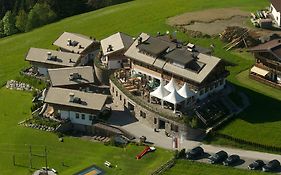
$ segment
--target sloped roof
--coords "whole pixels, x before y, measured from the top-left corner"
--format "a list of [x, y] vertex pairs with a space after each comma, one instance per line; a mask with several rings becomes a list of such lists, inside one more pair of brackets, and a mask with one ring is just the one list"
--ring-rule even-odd
[[[46, 96], [44, 100], [45, 103], [49, 103], [59, 105], [84, 109], [95, 110], [100, 111], [104, 107], [107, 97], [108, 96], [100, 94], [92, 93], [88, 93], [76, 90], [73, 90], [61, 88], [57, 88], [51, 87], [48, 91]], [[79, 104], [80, 103], [76, 103], [70, 102], [70, 94], [74, 94], [75, 97], [80, 98], [83, 103]], [[99, 100], [94, 100], [97, 99]]]
[[249, 51], [254, 52], [270, 52], [277, 57], [281, 62], [281, 38], [277, 39], [275, 39], [262, 44], [260, 44], [256, 46], [249, 49]]
[[[129, 49], [125, 52], [125, 56], [126, 56], [134, 60], [144, 63], [148, 65], [153, 66], [159, 69], [162, 69], [174, 75], [177, 75], [184, 78], [188, 79], [197, 83], [199, 83], [203, 82], [212, 71], [219, 63], [221, 59], [216, 57], [200, 53], [197, 56], [196, 62], [197, 61], [201, 63], [199, 64], [204, 64], [200, 70], [201, 71], [196, 72], [192, 70], [179, 67], [171, 63], [166, 61], [163, 59], [154, 57], [148, 54], [143, 54], [145, 53], [141, 52], [139, 47], [138, 46], [138, 39], [136, 39]], [[141, 37], [144, 42], [145, 42], [152, 37], [145, 33], [141, 33], [139, 37], [137, 38]], [[156, 41], [163, 42], [167, 42], [160, 39]], [[169, 47], [171, 51], [176, 48]], [[173, 45], [176, 47], [176, 44]], [[161, 62], [158, 61], [161, 60]]]
[[185, 98], [189, 98], [195, 95], [196, 94], [192, 91], [191, 90], [188, 86], [187, 83], [183, 83], [185, 84], [177, 91], [179, 95]]
[[180, 103], [185, 100], [185, 98], [179, 95], [176, 90], [175, 90], [171, 92], [168, 96], [164, 97], [164, 101], [166, 101], [173, 104], [177, 104]]
[[[84, 52], [88, 47], [92, 45], [95, 41], [89, 37], [81, 34], [65, 32], [52, 44], [57, 46], [61, 48], [62, 48], [71, 52], [73, 51], [75, 53], [79, 53], [79, 54]], [[68, 40], [70, 39], [73, 43], [74, 41], [73, 45], [68, 45]]]
[[[119, 32], [117, 33], [112, 35], [102, 40], [101, 39], [101, 44], [102, 50], [104, 55], [107, 55], [123, 49], [127, 50], [133, 42], [133, 38], [130, 36], [126, 34]], [[107, 50], [109, 45], [113, 46], [112, 47], [112, 51], [109, 51]]]
[[280, 12], [281, 10], [281, 1], [279, 0], [270, 0], [271, 4], [273, 5], [276, 10]]
[[[80, 84], [87, 84], [94, 83], [94, 77], [93, 68], [90, 66], [85, 66], [81, 67], [67, 68], [54, 69], [50, 69], [48, 70], [49, 76], [50, 79], [53, 87], [59, 86], [63, 86]], [[72, 79], [69, 77], [73, 74], [78, 74], [82, 77], [78, 79]]]
[[[36, 48], [30, 48], [26, 56], [25, 60], [35, 62], [48, 64], [62, 66], [72, 67], [78, 64], [79, 61], [81, 56], [78, 54], [69, 53], [46, 49]], [[48, 60], [48, 52], [50, 52], [52, 56], [56, 57], [56, 60]]]

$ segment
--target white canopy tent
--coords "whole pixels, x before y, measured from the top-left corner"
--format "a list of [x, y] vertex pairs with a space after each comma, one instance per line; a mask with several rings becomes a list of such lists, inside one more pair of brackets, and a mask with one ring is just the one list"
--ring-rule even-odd
[[187, 104], [188, 99], [196, 95], [195, 94], [188, 86], [187, 83], [183, 83], [185, 84], [177, 91], [179, 95], [185, 98], [185, 107]]
[[175, 113], [176, 109], [177, 104], [178, 104], [184, 101], [185, 99], [185, 98], [178, 94], [179, 93], [175, 90], [173, 91], [168, 95], [165, 97], [164, 96], [164, 101], [166, 101], [170, 103], [174, 104], [174, 111]]
[[165, 84], [165, 90], [166, 88], [169, 92], [173, 92], [173, 91], [178, 89], [178, 87], [176, 83], [174, 78], [172, 77], [170, 81], [166, 86]]
[[170, 92], [164, 88], [163, 82], [161, 80], [160, 84], [156, 89], [156, 90], [150, 93], [150, 103], [151, 101], [151, 97], [155, 97], [161, 100], [161, 105], [163, 108], [163, 103], [164, 97], [165, 97], [170, 94]]

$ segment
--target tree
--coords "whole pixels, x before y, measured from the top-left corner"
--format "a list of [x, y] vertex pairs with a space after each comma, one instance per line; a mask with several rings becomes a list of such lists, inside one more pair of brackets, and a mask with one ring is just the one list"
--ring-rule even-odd
[[0, 20], [0, 38], [4, 37], [5, 36], [4, 31], [4, 25], [2, 20]]
[[26, 25], [28, 17], [25, 11], [24, 10], [20, 10], [17, 16], [16, 17], [16, 24], [15, 24], [17, 28], [20, 32], [24, 32], [26, 28]]
[[46, 24], [55, 21], [56, 17], [57, 17], [55, 12], [51, 10], [50, 6], [46, 3], [40, 4], [42, 3], [36, 3], [32, 9], [30, 11], [28, 15], [26, 27], [26, 31], [28, 31], [32, 29]]
[[13, 34], [17, 33], [17, 30], [15, 24], [15, 17], [12, 13], [11, 11], [7, 11], [4, 17], [3, 17], [4, 33], [4, 34], [8, 36]]

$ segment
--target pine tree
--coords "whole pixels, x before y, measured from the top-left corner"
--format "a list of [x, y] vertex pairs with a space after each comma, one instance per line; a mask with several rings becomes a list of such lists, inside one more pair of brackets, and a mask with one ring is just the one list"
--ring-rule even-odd
[[4, 33], [4, 34], [8, 36], [13, 34], [17, 33], [17, 30], [15, 24], [15, 17], [12, 13], [11, 11], [7, 11], [4, 17], [3, 17]]
[[24, 32], [26, 28], [27, 19], [28, 17], [25, 11], [24, 10], [20, 10], [17, 16], [16, 17], [16, 22], [15, 24], [17, 28], [20, 32]]

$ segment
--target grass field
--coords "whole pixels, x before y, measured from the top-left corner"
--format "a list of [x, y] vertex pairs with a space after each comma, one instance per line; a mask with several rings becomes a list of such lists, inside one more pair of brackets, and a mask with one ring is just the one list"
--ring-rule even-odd
[[172, 167], [172, 168], [163, 174], [168, 175], [226, 175], [224, 174], [231, 175], [241, 175], [239, 174], [248, 175], [265, 175], [268, 173], [255, 172], [247, 170], [236, 169], [219, 165], [214, 165], [199, 163], [189, 161], [185, 160], [178, 160], [175, 166]]
[[[222, 1], [218, 0], [188, 0], [188, 4], [186, 0], [136, 0], [128, 3], [110, 7], [93, 12], [84, 14], [66, 19], [58, 22], [35, 30], [31, 32], [0, 39], [0, 85], [4, 85], [7, 80], [17, 77], [19, 70], [29, 65], [24, 60], [24, 56], [30, 47], [55, 48], [52, 43], [61, 33], [65, 31], [81, 33], [86, 35], [93, 36], [100, 39], [113, 33], [119, 31], [125, 32], [132, 35], [136, 35], [142, 32], [146, 32], [154, 34], [159, 31], [174, 30], [165, 24], [165, 20], [169, 17], [186, 12], [209, 8], [236, 7], [251, 11], [263, 7], [267, 5], [267, 0], [226, 0]], [[30, 116], [31, 94], [6, 90], [2, 88], [0, 92], [0, 136], [0, 174], [30, 174], [27, 167], [12, 166], [12, 155], [16, 153], [16, 159], [23, 165], [28, 165], [28, 149], [26, 145], [32, 144], [35, 152], [40, 153], [43, 151], [42, 145], [48, 145], [50, 166], [55, 166], [61, 173], [66, 175], [74, 173], [92, 164], [96, 164], [100, 167], [105, 160], [112, 161], [113, 164], [118, 164], [118, 169], [107, 170], [109, 174], [147, 174], [171, 157], [171, 153], [163, 150], [158, 150], [154, 155], [149, 155], [142, 160], [137, 161], [133, 158], [142, 148], [133, 146], [129, 147], [125, 150], [119, 148], [107, 147], [97, 143], [92, 143], [73, 138], [66, 138], [64, 143], [59, 143], [56, 135], [21, 127], [17, 125], [18, 122]], [[177, 35], [182, 38], [187, 39], [205, 46], [215, 43], [216, 47], [215, 54], [239, 66], [230, 67], [232, 75], [228, 79], [246, 92], [250, 92], [252, 97], [260, 100], [265, 100], [266, 104], [280, 106], [280, 102], [270, 97], [275, 95], [269, 91], [265, 85], [258, 89], [249, 90], [247, 76], [245, 82], [235, 76], [240, 72], [247, 69], [253, 62], [249, 54], [232, 52], [227, 52], [221, 49], [222, 43], [215, 39], [194, 39], [188, 38], [181, 33]], [[241, 120], [243, 125], [253, 129], [253, 133], [261, 130], [260, 127], [267, 128], [264, 132], [270, 132], [275, 131], [275, 136], [281, 136], [280, 131], [280, 124], [278, 118], [269, 119], [265, 117], [256, 119], [256, 114], [261, 116], [258, 110], [255, 114], [245, 112], [243, 116], [228, 127], [224, 128], [221, 132], [229, 132], [239, 137], [243, 136], [247, 137], [250, 136], [242, 132], [233, 132], [236, 122]], [[248, 110], [262, 109], [262, 101], [258, 101]], [[70, 167], [65, 167], [61, 165], [62, 160]], [[40, 166], [41, 159], [37, 158], [39, 163], [34, 166]], [[265, 109], [264, 113], [273, 111], [270, 109]], [[281, 108], [277, 109], [272, 112], [278, 112]], [[262, 95], [264, 92], [268, 96]], [[260, 137], [255, 137], [255, 139], [260, 139]]]

